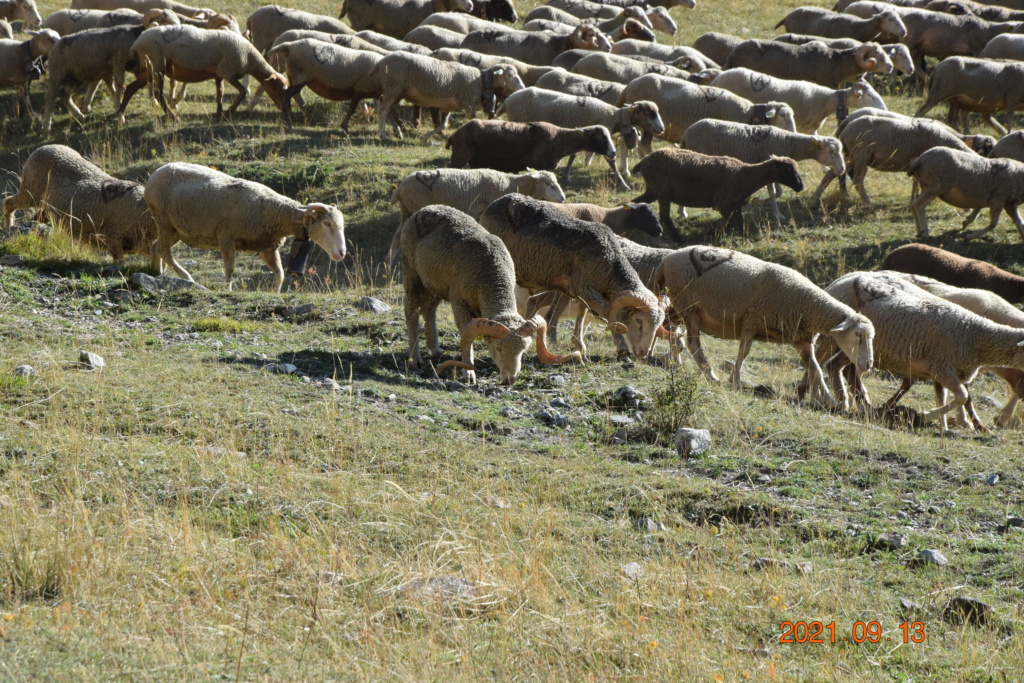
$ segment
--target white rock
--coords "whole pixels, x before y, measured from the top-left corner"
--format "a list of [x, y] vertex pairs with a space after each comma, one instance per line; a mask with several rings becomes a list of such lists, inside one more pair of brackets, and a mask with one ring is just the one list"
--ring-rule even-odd
[[677, 452], [681, 457], [687, 457], [693, 455], [698, 455], [706, 451], [711, 447], [712, 443], [711, 435], [709, 431], [705, 429], [701, 429], [679, 428], [675, 434], [674, 441]]
[[25, 377], [33, 376], [36, 374], [36, 370], [32, 366], [28, 365], [21, 365], [14, 368], [14, 373], [16, 376]]
[[620, 571], [625, 577], [633, 581], [639, 581], [643, 575], [643, 570], [641, 565], [637, 562], [631, 562], [621, 567]]

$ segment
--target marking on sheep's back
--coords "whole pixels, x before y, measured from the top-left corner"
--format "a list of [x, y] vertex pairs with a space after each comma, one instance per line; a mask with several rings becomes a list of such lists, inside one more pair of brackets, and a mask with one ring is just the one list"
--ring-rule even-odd
[[750, 139], [755, 143], [759, 144], [768, 138], [771, 133], [770, 126], [764, 125], [755, 125], [748, 128], [747, 133]]
[[725, 91], [719, 88], [707, 87], [702, 86], [701, 90], [707, 103], [713, 102], [720, 98]]
[[329, 43], [321, 43], [317, 40], [313, 47], [314, 58], [322, 65], [327, 65], [331, 63], [335, 54], [334, 50], [332, 50]]
[[613, 87], [613, 86], [594, 83], [587, 83], [584, 88], [588, 95], [589, 96], [599, 99], [611, 92]]
[[853, 280], [854, 308], [858, 312], [862, 310], [865, 304], [890, 297], [897, 291], [895, 287], [881, 282], [871, 281], [864, 283], [863, 278], [858, 277]]
[[698, 278], [717, 267], [732, 260], [735, 255], [735, 251], [716, 248], [695, 248], [690, 251], [689, 259], [697, 274]]
[[589, 97], [580, 95], [576, 97], [576, 102], [577, 106], [583, 107], [587, 106]]
[[432, 190], [442, 174], [437, 170], [431, 170], [429, 171], [419, 171], [414, 174], [414, 178], [429, 189]]
[[160, 36], [165, 43], [172, 43], [182, 38], [185, 33], [184, 26], [172, 26], [160, 32]]
[[489, 30], [481, 32], [481, 37], [488, 42], [494, 42], [506, 32], [493, 30]]
[[125, 195], [133, 188], [133, 184], [125, 181], [114, 180], [104, 182], [101, 186], [101, 198], [104, 203], [108, 203]]
[[459, 63], [467, 66], [478, 67], [482, 62], [482, 58], [479, 54], [473, 53], [468, 54], [460, 54], [458, 59]]
[[753, 92], [760, 92], [769, 87], [771, 81], [771, 77], [761, 74], [750, 74], [750, 86]]
[[86, 10], [69, 10], [68, 16], [72, 22], [77, 22], [82, 20], [86, 15]]

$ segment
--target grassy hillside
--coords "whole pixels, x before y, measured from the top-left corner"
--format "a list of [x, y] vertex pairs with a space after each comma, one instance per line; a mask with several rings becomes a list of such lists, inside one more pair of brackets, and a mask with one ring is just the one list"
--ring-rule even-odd
[[[179, 123], [164, 122], [142, 94], [132, 102], [126, 126], [112, 125], [106, 98], [85, 127], [60, 113], [50, 139], [13, 112], [13, 92], [0, 96], [0, 182], [9, 194], [26, 155], [46, 141], [69, 144], [118, 176], [142, 179], [165, 161], [190, 160], [261, 182], [299, 199], [336, 202], [345, 213], [351, 255], [339, 266], [317, 257], [314, 274], [281, 295], [266, 292], [271, 277], [255, 255], [239, 255], [236, 291], [226, 292], [216, 252], [174, 249], [207, 292], [125, 296], [126, 275], [147, 265], [136, 258], [124, 274], [110, 274], [108, 257], [55, 235], [15, 237], [0, 252], [24, 258], [24, 267], [0, 267], [0, 673], [9, 679], [431, 680], [1015, 680], [1024, 666], [1020, 633], [1024, 562], [1021, 530], [1005, 520], [1024, 516], [1021, 427], [987, 435], [890, 425], [798, 406], [793, 388], [802, 371], [791, 348], [755, 344], [742, 392], [708, 383], [688, 364], [679, 369], [617, 361], [607, 333], [591, 330], [591, 361], [571, 367], [542, 367], [531, 356], [517, 385], [503, 389], [486, 354], [474, 388], [407, 368], [401, 291], [381, 265], [399, 214], [387, 200], [394, 185], [412, 170], [444, 166], [446, 150], [409, 140], [381, 145], [372, 123], [357, 117], [349, 135], [338, 130], [340, 107], [316, 99], [311, 121], [286, 130], [265, 100], [256, 113], [215, 122], [212, 84], [192, 86]], [[822, 285], [849, 270], [875, 267], [887, 250], [913, 239], [908, 178], [871, 172], [867, 189], [878, 201], [869, 210], [832, 194], [823, 210], [788, 192], [781, 207], [791, 221], [774, 226], [759, 199], [749, 208], [746, 233], [721, 235], [717, 213], [697, 210], [682, 225], [688, 243], [718, 243], [790, 265]], [[695, 10], [674, 9], [680, 45], [711, 29], [764, 38], [795, 2], [706, 1]], [[960, 225], [955, 210], [936, 202], [930, 209], [935, 244], [1023, 272], [1024, 250], [1007, 220], [989, 240], [967, 244], [941, 234]], [[596, 163], [566, 187], [570, 201], [619, 202], [640, 194], [617, 192]], [[781, 623], [835, 622], [835, 643], [780, 644]], [[981, 599], [995, 610], [985, 626], [959, 625], [942, 611], [955, 595]], [[715, 444], [703, 455], [681, 461], [670, 442], [678, 426], [708, 428]], [[988, 421], [1006, 398], [1003, 384], [982, 375], [973, 390]], [[705, 348], [716, 367], [734, 359], [736, 343], [710, 340]], [[458, 339], [447, 308], [441, 310], [442, 348], [457, 354]], [[82, 349], [105, 357], [105, 370], [87, 373], [74, 365]], [[378, 316], [354, 307], [364, 294], [381, 298], [394, 309]], [[629, 384], [645, 396], [640, 407], [622, 407], [614, 392]], [[868, 385], [875, 397], [887, 396], [899, 382], [876, 372]], [[903, 401], [913, 409], [931, 407], [932, 391], [919, 385]], [[940, 568], [914, 562], [922, 549], [940, 550], [949, 563]], [[875, 543], [884, 531], [906, 535], [906, 546], [892, 550]], [[912, 113], [919, 97], [890, 96], [890, 108]], [[901, 623], [917, 621], [925, 640], [905, 643]], [[257, 2], [218, 5], [244, 19]], [[294, 363], [299, 375], [272, 374], [270, 363]], [[335, 15], [337, 6], [317, 0], [303, 8]], [[804, 162], [805, 183], [816, 185], [821, 169]], [[21, 364], [33, 365], [35, 377], [14, 376]]]

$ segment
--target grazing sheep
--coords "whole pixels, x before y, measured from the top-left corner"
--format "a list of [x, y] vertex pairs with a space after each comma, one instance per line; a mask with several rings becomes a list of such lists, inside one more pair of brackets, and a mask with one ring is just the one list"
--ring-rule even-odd
[[667, 77], [687, 80], [691, 74], [686, 71], [663, 64], [642, 62], [618, 55], [603, 53], [592, 53], [579, 60], [572, 68], [573, 72], [604, 81], [609, 81], [625, 85], [645, 74], [653, 73]]
[[831, 48], [844, 49], [861, 46], [864, 42], [850, 38], [827, 38], [815, 35], [794, 33], [790, 32], [779, 35], [772, 38], [773, 41], [786, 43], [795, 45], [799, 45], [817, 41], [822, 43]]
[[466, 35], [436, 26], [417, 26], [404, 37], [405, 41], [423, 46], [431, 50], [435, 50], [443, 48], [458, 48]]
[[13, 30], [11, 24], [4, 20], [0, 20], [0, 39], [4, 39], [13, 40]]
[[300, 10], [273, 5], [267, 5], [257, 9], [247, 18], [247, 32], [252, 43], [261, 54], [266, 54], [280, 35], [288, 30], [313, 30], [334, 34], [351, 35], [356, 32], [337, 18], [315, 14]]
[[887, 255], [882, 264], [883, 269], [930, 277], [955, 287], [988, 290], [1011, 302], [1019, 304], [1024, 303], [1024, 277], [999, 268], [987, 262], [968, 258], [939, 248], [923, 244], [912, 243], [896, 248]]
[[[936, 385], [936, 408], [921, 413], [925, 422], [938, 418], [945, 430], [947, 414], [965, 408], [977, 430], [985, 429], [974, 410], [967, 387], [980, 368], [991, 366], [1024, 369], [1024, 330], [999, 324], [896, 278], [877, 273], [854, 272], [846, 275], [829, 285], [825, 291], [867, 317], [875, 325], [874, 353], [875, 367], [907, 379], [883, 408], [891, 409], [910, 387], [914, 378], [928, 379]], [[869, 397], [858, 379], [858, 388], [865, 403], [870, 405]], [[946, 402], [946, 390], [953, 394], [952, 401]], [[832, 371], [838, 372], [841, 363], [833, 366]]]
[[[915, 115], [921, 117], [941, 102], [949, 102], [950, 108], [947, 123], [954, 127], [956, 123], [956, 115], [960, 112], [965, 131], [969, 132], [966, 112], [978, 112], [984, 114], [984, 120], [1003, 134], [1015, 126], [1015, 111], [1024, 101], [1024, 63], [960, 57], [950, 57], [939, 63], [932, 72], [929, 82], [928, 96]], [[1003, 127], [992, 117], [992, 113], [1006, 110], [1007, 128]]]
[[620, 175], [628, 175], [628, 155], [624, 139], [633, 127], [650, 137], [663, 134], [665, 127], [660, 115], [658, 105], [648, 101], [639, 101], [621, 106], [610, 105], [595, 98], [568, 95], [533, 87], [512, 95], [507, 99], [502, 108], [509, 121], [524, 122], [542, 121], [568, 128], [597, 125], [605, 126], [613, 134], [620, 134], [620, 171], [614, 173], [621, 188], [625, 184]]
[[1020, 61], [1024, 60], [1024, 35], [1012, 34], [999, 34], [988, 42], [979, 55], [979, 57], [987, 59], [1003, 59]]
[[742, 227], [742, 207], [753, 194], [770, 184], [780, 183], [798, 192], [804, 188], [796, 162], [791, 159], [773, 158], [757, 164], [747, 164], [729, 157], [710, 156], [684, 149], [664, 148], [653, 152], [634, 167], [634, 173], [638, 172], [645, 178], [646, 190], [633, 202], [659, 202], [660, 221], [676, 242], [681, 242], [681, 236], [671, 219], [671, 204], [675, 203], [683, 207], [709, 207], [722, 214], [726, 228], [735, 229]]
[[[557, 24], [571, 28], [583, 23], [583, 20], [563, 10], [547, 5], [535, 8], [525, 19], [523, 30], [534, 30], [526, 27], [533, 22], [541, 22], [545, 24]], [[634, 19], [646, 28], [653, 30], [653, 25], [644, 10], [638, 7], [630, 7], [622, 9], [618, 15], [612, 18], [590, 22], [603, 33], [610, 33], [623, 27], [629, 19]]]
[[[928, 225], [925, 207], [937, 197], [956, 207], [973, 209], [990, 208], [990, 223], [986, 228], [962, 235], [964, 239], [974, 239], [991, 231], [996, 227], [1001, 212], [1005, 211], [1017, 228], [1024, 242], [1024, 224], [1018, 212], [1018, 205], [1024, 201], [1024, 163], [1005, 158], [987, 159], [972, 152], [940, 147], [926, 151], [910, 164], [907, 173], [920, 185], [920, 192], [910, 204], [920, 238], [928, 238]], [[970, 223], [965, 221], [964, 228]]]
[[611, 43], [607, 37], [589, 24], [580, 24], [570, 34], [562, 35], [546, 34], [527, 31], [474, 31], [466, 36], [461, 47], [482, 53], [509, 57], [528, 63], [538, 65], [550, 65], [559, 54], [574, 48], [607, 52], [611, 50]]
[[121, 9], [130, 9], [143, 13], [151, 9], [167, 9], [183, 17], [194, 17], [198, 15], [207, 16], [217, 14], [214, 10], [206, 8], [196, 8], [179, 3], [174, 0], [72, 0], [71, 8], [77, 10], [98, 10], [113, 11]]
[[836, 89], [844, 82], [853, 80], [865, 73], [892, 73], [893, 65], [888, 55], [877, 43], [866, 43], [858, 47], [839, 50], [827, 47], [823, 43], [813, 42], [802, 45], [794, 45], [765, 40], [747, 40], [731, 51], [724, 68], [745, 67], [780, 78], [792, 80], [805, 80]]
[[109, 175], [70, 148], [62, 145], [47, 145], [38, 148], [29, 156], [23, 169], [18, 192], [4, 201], [4, 228], [10, 228], [15, 220], [16, 211], [33, 208], [37, 210], [37, 221], [47, 214], [49, 221], [63, 224], [76, 240], [95, 246], [105, 246], [115, 263], [121, 264], [125, 254], [137, 253], [153, 257], [153, 268], [159, 268], [159, 260], [155, 248], [156, 228], [143, 197], [143, 186], [138, 183], [120, 180]]
[[431, 13], [419, 26], [434, 26], [467, 35], [474, 31], [485, 31], [489, 30], [502, 31], [515, 31], [513, 27], [506, 27], [470, 14], [450, 12]]
[[16, 112], [21, 115], [20, 102], [24, 101], [26, 109], [31, 116], [35, 116], [29, 97], [29, 87], [32, 81], [42, 75], [42, 67], [38, 64], [61, 38], [54, 30], [44, 28], [37, 31], [28, 31], [29, 39], [24, 41], [0, 39], [0, 87], [15, 87], [18, 91], [18, 96], [15, 100]]
[[[848, 169], [863, 204], [870, 207], [871, 201], [863, 185], [868, 168], [886, 172], [907, 172], [915, 158], [930, 149], [941, 146], [978, 156], [957, 134], [930, 120], [898, 118], [886, 116], [863, 116], [842, 125], [839, 137], [844, 149]], [[812, 197], [813, 202], [818, 201], [831, 181], [843, 174], [833, 172], [825, 175]]]
[[621, 235], [630, 230], [637, 230], [656, 238], [662, 236], [663, 229], [652, 206], [646, 203], [625, 203], [615, 207], [601, 207], [593, 204], [583, 203], [561, 203], [554, 207], [578, 219], [586, 221], [605, 225], [617, 235]]
[[[774, 37], [774, 41], [798, 45], [818, 41], [831, 48], [842, 49], [855, 48], [864, 44], [860, 41], [849, 39], [832, 39], [816, 36], [790, 33]], [[882, 49], [886, 52], [893, 64], [894, 72], [898, 72], [908, 76], [914, 74], [916, 69], [908, 46], [899, 43], [881, 44]]]
[[433, 52], [432, 56], [442, 61], [451, 61], [482, 70], [502, 64], [507, 64], [515, 68], [518, 74], [526, 86], [532, 86], [543, 76], [555, 69], [551, 66], [543, 66], [531, 65], [521, 61], [494, 55], [487, 55], [459, 48], [443, 48]]
[[[931, 0], [886, 0], [884, 4], [892, 5], [901, 8], [923, 8]], [[838, 0], [832, 9], [837, 12], [843, 12], [851, 5], [860, 0]]]
[[354, 34], [359, 38], [376, 46], [384, 49], [390, 52], [405, 52], [425, 56], [431, 56], [431, 50], [423, 46], [405, 41], [386, 35], [369, 30], [364, 30]]
[[[652, 30], [636, 20], [629, 19], [619, 27], [608, 31], [602, 31], [611, 42], [629, 39], [650, 42], [655, 42], [656, 38]], [[522, 30], [528, 32], [543, 32], [552, 34], [569, 35], [576, 27], [556, 22], [541, 20], [533, 20], [523, 26]]]
[[868, 18], [861, 19], [849, 14], [838, 13], [817, 7], [800, 7], [789, 12], [774, 28], [783, 27], [790, 32], [818, 35], [828, 38], [850, 38], [863, 42], [892, 42], [902, 40], [907, 34], [907, 29], [897, 12], [890, 10], [884, 10]]
[[608, 104], [615, 105], [625, 86], [619, 83], [613, 83], [570, 72], [560, 68], [555, 68], [536, 81], [535, 86], [539, 88], [560, 92], [564, 94], [596, 98]]
[[37, 27], [41, 25], [42, 21], [38, 8], [34, 0], [4, 0], [0, 5], [0, 20], [4, 20], [8, 22], [20, 20]]
[[735, 68], [724, 71], [711, 82], [711, 86], [722, 88], [756, 103], [779, 101], [787, 103], [793, 109], [797, 132], [814, 133], [823, 125], [826, 118], [834, 114], [839, 121], [846, 117], [850, 109], [866, 107], [886, 109], [885, 104], [880, 95], [867, 83], [857, 82], [844, 89], [832, 89], [805, 81], [794, 81], [776, 78], [744, 68]]
[[636, 5], [647, 6], [647, 5], [667, 8], [678, 7], [693, 9], [696, 5], [696, 0], [608, 0], [608, 4], [620, 7], [624, 7]]
[[[413, 54], [397, 52], [382, 58], [371, 72], [371, 77], [380, 74], [383, 84], [379, 117], [379, 132], [382, 139], [387, 140], [386, 123], [392, 108], [403, 98], [421, 107], [436, 107], [446, 113], [456, 109], [463, 109], [468, 120], [474, 118], [479, 107], [489, 115], [494, 113], [496, 101], [525, 87], [513, 66], [501, 64], [484, 70]], [[440, 135], [447, 121], [447, 115], [442, 117], [435, 128], [423, 136], [424, 142], [432, 135]], [[396, 133], [401, 138], [402, 132], [396, 127]]]
[[655, 274], [656, 291], [668, 290], [671, 301], [669, 320], [672, 325], [684, 324], [686, 347], [706, 376], [714, 382], [718, 380], [700, 345], [701, 332], [720, 338], [739, 340], [739, 351], [731, 375], [732, 387], [740, 389], [742, 366], [755, 340], [793, 345], [807, 365], [811, 384], [819, 388], [830, 404], [835, 403], [825, 386], [823, 374], [815, 356], [815, 345], [820, 335], [829, 335], [848, 358], [855, 362], [858, 376], [871, 369], [874, 326], [865, 316], [830, 296], [797, 271], [732, 250], [705, 246], [695, 246], [681, 249], [663, 259]]
[[492, 22], [500, 22], [504, 21], [513, 24], [519, 20], [514, 6], [512, 0], [474, 0], [470, 14], [478, 18], [486, 19]]
[[431, 14], [435, 12], [471, 12], [473, 5], [472, 0], [343, 0], [338, 19], [343, 18], [347, 15], [352, 26], [357, 32], [369, 29], [396, 38], [406, 35]]
[[183, 25], [154, 27], [143, 32], [130, 50], [129, 58], [136, 64], [136, 79], [126, 89], [117, 114], [123, 119], [125, 109], [136, 92], [149, 82], [154, 82], [157, 99], [168, 116], [178, 118], [168, 107], [163, 92], [164, 75], [172, 77], [178, 82], [191, 83], [214, 79], [216, 86], [217, 117], [223, 116], [223, 85], [225, 80], [239, 91], [227, 112], [231, 115], [250, 93], [242, 78], [248, 74], [259, 80], [277, 107], [283, 109], [284, 103], [285, 78], [274, 70], [253, 45], [236, 33], [230, 31], [208, 30]]
[[935, 119], [915, 117], [884, 109], [879, 109], [867, 107], [851, 112], [838, 126], [836, 132], [837, 137], [850, 125], [858, 119], [869, 116], [879, 116], [892, 119], [896, 119], [911, 123], [934, 126], [955, 136], [972, 149], [983, 156], [990, 156], [996, 142], [995, 138], [986, 135], [966, 134], [960, 132], [948, 125]]
[[289, 235], [299, 240], [311, 240], [325, 250], [334, 262], [343, 259], [346, 252], [343, 215], [335, 206], [319, 203], [305, 205], [275, 192], [262, 184], [237, 178], [207, 167], [188, 163], [175, 162], [163, 165], [153, 172], [145, 186], [144, 197], [157, 227], [159, 256], [181, 277], [192, 281], [191, 275], [172, 257], [171, 248], [180, 241], [197, 248], [219, 249], [223, 257], [225, 278], [231, 291], [236, 251], [256, 251], [274, 274], [274, 291], [280, 292], [284, 279], [284, 271], [278, 250]]
[[747, 39], [728, 34], [713, 32], [708, 32], [700, 36], [693, 42], [692, 47], [700, 52], [718, 64], [725, 64], [731, 51]]
[[642, 282], [627, 260], [614, 234], [604, 226], [576, 219], [547, 203], [518, 194], [509, 194], [492, 203], [480, 218], [481, 225], [504, 242], [514, 261], [517, 285], [537, 291], [554, 291], [580, 300], [597, 316], [607, 321], [611, 330], [623, 334], [630, 350], [639, 358], [647, 358], [664, 319], [664, 306]]
[[51, 29], [63, 37], [87, 30], [125, 25], [162, 25], [181, 24], [180, 19], [173, 12], [163, 9], [152, 9], [143, 14], [132, 10], [121, 10], [110, 12], [95, 10], [61, 10], [53, 13], [43, 21], [42, 27]]
[[643, 56], [657, 60], [691, 72], [695, 72], [706, 69], [719, 68], [721, 63], [712, 60], [696, 49], [684, 46], [672, 46], [636, 40], [620, 40], [613, 44], [611, 50], [612, 54], [627, 56]]
[[1007, 7], [980, 3], [969, 0], [931, 0], [922, 8], [929, 11], [942, 12], [950, 14], [971, 14], [979, 18], [994, 22], [1024, 21], [1024, 11], [1010, 9]]
[[278, 36], [274, 41], [272, 48], [285, 43], [301, 40], [311, 39], [329, 43], [350, 49], [371, 52], [383, 56], [389, 55], [391, 51], [364, 40], [355, 35], [337, 34], [313, 30], [296, 29], [286, 31]]
[[507, 172], [516, 172], [531, 169], [553, 172], [562, 158], [569, 157], [562, 179], [562, 183], [568, 183], [570, 169], [575, 156], [580, 153], [598, 154], [607, 158], [614, 169], [615, 147], [608, 129], [602, 125], [571, 129], [542, 122], [524, 123], [472, 120], [464, 124], [449, 137], [445, 146], [453, 151], [449, 168], [486, 168]]
[[992, 147], [989, 153], [984, 155], [990, 158], [1007, 158], [1022, 162], [1024, 162], [1024, 131], [1015, 131], [1000, 138]]
[[583, 20], [605, 20], [617, 17], [622, 14], [624, 7], [605, 3], [593, 2], [589, 0], [548, 0], [545, 6], [557, 9], [565, 12]]
[[515, 266], [501, 239], [489, 233], [469, 216], [450, 207], [434, 205], [418, 210], [401, 228], [405, 314], [409, 344], [408, 358], [412, 367], [419, 368], [422, 364], [419, 348], [419, 318], [423, 316], [427, 345], [434, 359], [441, 356], [437, 333], [436, 310], [440, 301], [449, 300], [461, 342], [461, 362], [449, 361], [440, 365], [438, 372], [449, 366], [462, 367], [465, 382], [476, 383], [472, 345], [475, 339], [483, 337], [499, 370], [500, 383], [508, 385], [514, 383], [521, 369], [522, 355], [528, 349], [530, 337], [536, 336], [538, 360], [547, 365], [580, 358], [578, 353], [556, 357], [548, 351], [545, 344], [546, 323], [540, 315], [528, 321], [517, 313], [515, 290]]

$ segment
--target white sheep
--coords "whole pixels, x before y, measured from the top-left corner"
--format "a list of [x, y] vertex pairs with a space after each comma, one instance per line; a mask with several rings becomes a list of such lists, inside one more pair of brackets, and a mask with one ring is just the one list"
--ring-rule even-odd
[[35, 114], [29, 99], [29, 87], [32, 81], [42, 75], [42, 69], [38, 64], [38, 60], [47, 55], [53, 46], [60, 40], [60, 36], [50, 28], [37, 31], [28, 31], [29, 39], [24, 41], [0, 39], [0, 87], [15, 87], [18, 91], [18, 97], [15, 101], [16, 110], [20, 116], [20, 101], [24, 101], [28, 113], [34, 118]]
[[613, 44], [611, 50], [612, 54], [627, 56], [642, 56], [656, 59], [662, 62], [671, 64], [691, 72], [697, 72], [705, 69], [720, 68], [720, 64], [709, 58], [698, 50], [687, 46], [667, 45], [638, 40], [627, 39], [618, 41]]
[[458, 48], [466, 35], [437, 26], [418, 26], [408, 33], [402, 40], [415, 44], [421, 45], [431, 50], [435, 50], [443, 48]]
[[461, 48], [442, 48], [433, 52], [431, 56], [442, 61], [449, 61], [483, 70], [502, 64], [513, 66], [526, 87], [535, 85], [538, 79], [555, 69], [555, 67], [533, 65], [507, 57], [484, 54]]
[[490, 30], [503, 31], [512, 31], [516, 29], [468, 14], [453, 12], [440, 12], [429, 15], [419, 26], [435, 26], [466, 35], [474, 31], [485, 31]]
[[355, 31], [373, 30], [396, 38], [407, 34], [431, 14], [437, 12], [470, 12], [473, 8], [472, 0], [343, 0], [339, 19], [348, 16], [350, 22]]
[[311, 240], [325, 250], [332, 260], [339, 261], [345, 257], [344, 217], [335, 206], [319, 203], [305, 205], [279, 194], [262, 184], [237, 178], [207, 167], [188, 163], [175, 162], [163, 165], [152, 173], [145, 187], [144, 197], [157, 227], [159, 256], [182, 277], [192, 281], [191, 275], [172, 257], [171, 248], [180, 241], [193, 247], [220, 250], [224, 261], [224, 271], [229, 291], [232, 287], [236, 251], [256, 251], [274, 274], [274, 291], [280, 292], [284, 279], [284, 271], [278, 250], [289, 235], [299, 240]]
[[557, 67], [537, 80], [535, 86], [540, 88], [577, 96], [593, 97], [611, 105], [615, 105], [625, 86], [619, 83], [613, 83], [570, 72]]
[[37, 5], [35, 0], [7, 0], [0, 4], [0, 19], [4, 20], [8, 22], [13, 21], [22, 20], [33, 26], [40, 26], [42, 21]]
[[572, 68], [573, 72], [601, 80], [614, 82], [625, 85], [639, 77], [651, 73], [684, 80], [690, 79], [691, 73], [665, 64], [639, 61], [626, 56], [603, 53], [592, 53], [579, 60]]
[[271, 48], [277, 38], [283, 33], [290, 30], [312, 30], [335, 34], [353, 35], [355, 31], [337, 18], [315, 14], [296, 9], [272, 5], [267, 5], [254, 10], [246, 22], [250, 40], [263, 55]]
[[172, 0], [72, 0], [71, 8], [77, 10], [96, 10], [113, 11], [121, 9], [131, 9], [143, 13], [151, 9], [168, 9], [183, 17], [195, 17], [199, 15], [207, 16], [217, 14], [214, 10], [207, 8], [199, 8], [188, 6]]
[[5, 200], [3, 228], [11, 228], [18, 210], [37, 209], [36, 220], [47, 218], [52, 222], [64, 225], [75, 239], [95, 247], [106, 247], [115, 263], [121, 264], [126, 253], [138, 253], [153, 257], [153, 268], [159, 268], [159, 257], [155, 248], [156, 228], [143, 197], [143, 188], [141, 184], [112, 177], [65, 145], [46, 145], [35, 150], [26, 160], [18, 192]]
[[474, 31], [466, 36], [462, 44], [463, 48], [483, 53], [505, 56], [536, 65], [550, 65], [558, 55], [572, 49], [594, 50], [608, 52], [611, 48], [611, 40], [590, 24], [581, 24], [573, 29], [572, 33], [565, 35], [548, 34], [528, 31]]
[[[706, 376], [713, 381], [718, 380], [700, 345], [700, 333], [739, 341], [739, 352], [730, 377], [733, 387], [740, 388], [742, 367], [754, 340], [791, 344], [807, 365], [813, 386], [817, 386], [829, 403], [834, 403], [815, 356], [815, 345], [820, 335], [829, 335], [856, 366], [858, 376], [872, 368], [872, 345], [875, 332], [872, 322], [849, 306], [833, 298], [797, 271], [732, 250], [703, 246], [683, 248], [664, 258], [655, 274], [656, 291], [668, 290], [670, 296], [669, 321], [674, 325], [682, 324], [686, 327], [685, 345]], [[678, 354], [679, 347], [674, 345], [673, 352]]]
[[148, 10], [145, 14], [131, 10], [122, 10], [111, 12], [96, 10], [60, 10], [47, 17], [42, 23], [42, 27], [52, 29], [63, 37], [91, 29], [128, 25], [181, 24], [180, 19], [171, 10], [161, 9]]
[[[914, 116], [923, 116], [939, 103], [948, 102], [950, 107], [947, 122], [955, 126], [956, 116], [960, 113], [965, 132], [969, 132], [967, 121], [967, 112], [979, 112], [987, 122], [1003, 135], [1015, 126], [1015, 112], [1024, 102], [1024, 63], [1014, 61], [981, 59], [962, 57], [950, 57], [941, 61], [930, 74], [928, 96]], [[993, 118], [992, 113], [1006, 111], [1007, 126], [1003, 127]]]
[[787, 103], [793, 109], [797, 132], [814, 134], [823, 124], [827, 117], [834, 115], [841, 121], [850, 110], [866, 107], [886, 109], [883, 99], [867, 82], [856, 82], [844, 89], [833, 89], [805, 81], [795, 81], [777, 78], [744, 68], [734, 68], [722, 72], [711, 82], [710, 86], [722, 88], [756, 103], [779, 101]]

